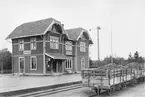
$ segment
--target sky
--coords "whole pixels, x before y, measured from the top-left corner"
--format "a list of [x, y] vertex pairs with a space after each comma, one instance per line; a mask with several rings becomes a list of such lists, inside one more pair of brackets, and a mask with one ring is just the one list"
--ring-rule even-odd
[[97, 26], [101, 26], [101, 29], [99, 33], [100, 45], [100, 58], [102, 59], [106, 57], [107, 56], [111, 55], [111, 31], [112, 33], [112, 53], [114, 57], [122, 57], [127, 58], [130, 52], [133, 54], [136, 51], [138, 51], [140, 55], [144, 57], [145, 53], [145, 43], [144, 45], [145, 39], [145, 0], [0, 0], [0, 49], [7, 48], [11, 51], [12, 51], [12, 45], [11, 40], [5, 40], [5, 39], [15, 28], [23, 23], [33, 21], [39, 20], [52, 17], [59, 21], [63, 24], [65, 29], [80, 27], [82, 27], [87, 30], [92, 29], [89, 33], [92, 39], [94, 44], [90, 46], [90, 55], [91, 59], [96, 60], [97, 60], [98, 56], [97, 55], [97, 29], [96, 31]]

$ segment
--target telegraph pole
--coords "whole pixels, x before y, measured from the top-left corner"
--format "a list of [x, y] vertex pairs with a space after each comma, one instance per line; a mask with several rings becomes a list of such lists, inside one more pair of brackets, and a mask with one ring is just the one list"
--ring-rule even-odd
[[[99, 30], [101, 30], [100, 26], [98, 26], [97, 29], [97, 40], [98, 52], [98, 61], [100, 61], [100, 53], [99, 40]], [[92, 29], [89, 29], [90, 32]], [[96, 28], [95, 27], [95, 29], [96, 29]]]
[[97, 36], [98, 48], [98, 59], [100, 62], [100, 54], [99, 41], [99, 30], [101, 29], [99, 25], [97, 28]]

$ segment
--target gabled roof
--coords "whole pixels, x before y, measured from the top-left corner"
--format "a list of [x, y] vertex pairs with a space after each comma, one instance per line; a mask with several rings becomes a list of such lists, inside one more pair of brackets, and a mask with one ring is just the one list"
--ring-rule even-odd
[[93, 44], [92, 40], [89, 34], [88, 35], [88, 31], [83, 28], [79, 27], [80, 28], [76, 28], [64, 30], [68, 33], [68, 37], [72, 40], [78, 41], [78, 40], [84, 32], [87, 33], [89, 38], [90, 44]]
[[57, 23], [61, 25], [62, 24], [58, 21], [52, 18], [49, 18], [41, 20], [31, 22], [25, 23], [17, 27], [13, 30], [11, 34], [9, 34], [9, 36], [5, 39], [9, 39], [12, 38], [10, 39], [24, 37], [38, 35], [45, 34], [48, 29], [49, 31], [50, 26], [54, 23]]
[[52, 18], [48, 18], [46, 19], [40, 20], [26, 23], [22, 24], [14, 29], [12, 32], [13, 33], [10, 33], [6, 39], [11, 39], [24, 37], [33, 36], [39, 35], [43, 35], [48, 31], [50, 30], [52, 25], [56, 23], [60, 25], [62, 29], [63, 34], [65, 34], [68, 38], [68, 39], [76, 41], [78, 41], [78, 40], [84, 32], [88, 35], [90, 44], [93, 44], [92, 40], [88, 33], [88, 31], [80, 27], [81, 28], [76, 28], [64, 30], [64, 28], [62, 26], [61, 22], [56, 20]]

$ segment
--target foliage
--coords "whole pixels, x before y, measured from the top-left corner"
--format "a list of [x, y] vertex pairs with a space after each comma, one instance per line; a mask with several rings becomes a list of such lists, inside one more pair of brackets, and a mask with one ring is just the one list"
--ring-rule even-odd
[[138, 51], [137, 50], [134, 54], [134, 56], [131, 55], [133, 54], [129, 53], [128, 59], [124, 59], [123, 57], [114, 57], [108, 56], [104, 58], [104, 59], [100, 61], [96, 61], [91, 63], [90, 67], [95, 68], [106, 65], [111, 63], [111, 57], [113, 59], [113, 63], [117, 64], [118, 65], [125, 65], [132, 62], [144, 63], [144, 61], [143, 57], [139, 55]]
[[6, 70], [11, 70], [12, 68], [12, 56], [11, 52], [6, 49], [2, 49], [1, 51], [0, 49], [0, 70], [3, 70], [1, 69]]

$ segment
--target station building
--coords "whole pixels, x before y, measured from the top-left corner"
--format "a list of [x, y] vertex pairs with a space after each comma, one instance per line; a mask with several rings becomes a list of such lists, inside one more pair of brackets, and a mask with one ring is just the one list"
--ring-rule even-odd
[[6, 39], [11, 39], [12, 41], [12, 67], [13, 73], [19, 74], [34, 75], [45, 75], [71, 73], [75, 73], [75, 72], [79, 73], [83, 68], [88, 68], [89, 66], [89, 48], [90, 44], [94, 44], [93, 43], [87, 30], [84, 29], [80, 27], [80, 28], [67, 29], [67, 30], [64, 29], [64, 25], [59, 21], [52, 18], [49, 18], [45, 19], [31, 22], [25, 23], [17, 27], [10, 33]]

